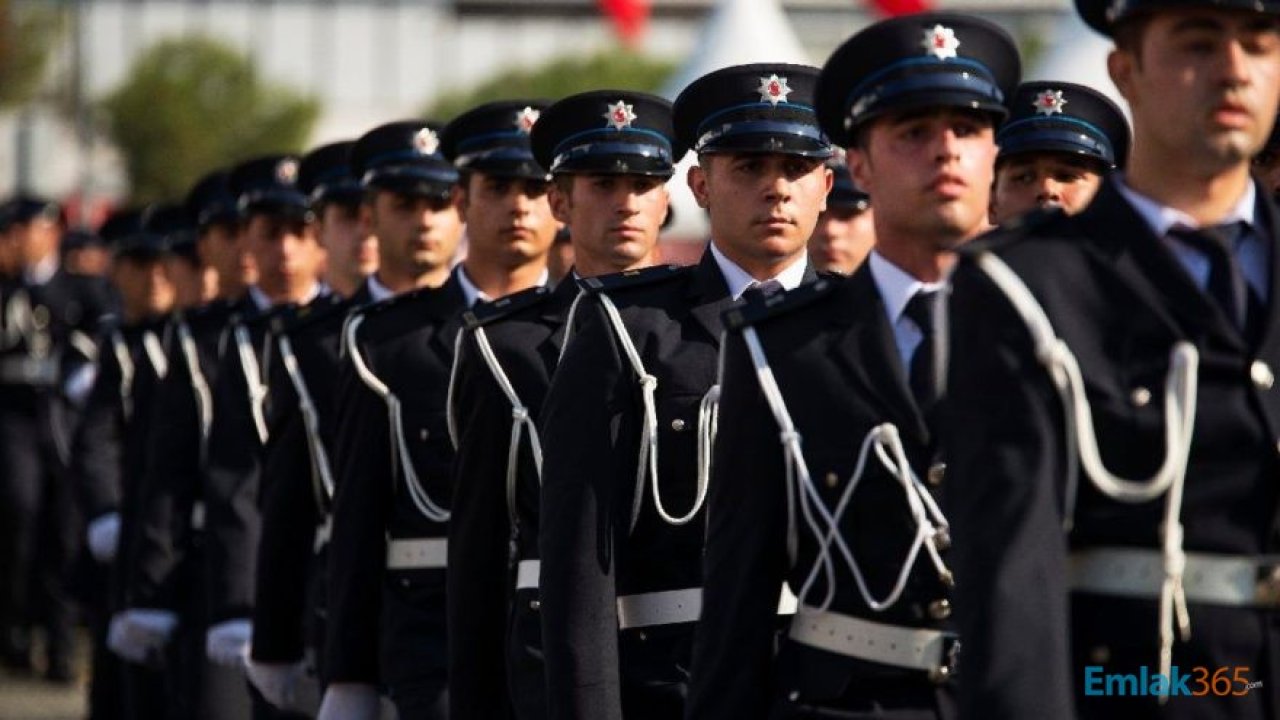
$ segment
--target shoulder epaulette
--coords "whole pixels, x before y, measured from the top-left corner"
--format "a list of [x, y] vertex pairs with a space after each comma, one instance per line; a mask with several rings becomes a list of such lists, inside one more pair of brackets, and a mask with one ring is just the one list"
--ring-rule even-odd
[[690, 266], [670, 265], [661, 265], [600, 276], [578, 279], [578, 284], [584, 291], [595, 293], [611, 293], [618, 290], [650, 285], [680, 277], [690, 270]]
[[821, 278], [816, 281], [802, 285], [793, 290], [767, 296], [749, 293], [742, 302], [732, 307], [722, 315], [726, 328], [736, 330], [746, 326], [755, 324], [763, 320], [785, 314], [810, 304], [834, 291], [844, 279], [833, 279]]
[[538, 286], [500, 298], [494, 301], [481, 303], [463, 313], [463, 319], [468, 329], [472, 329], [495, 322], [530, 307], [538, 305], [553, 295], [553, 291], [545, 286]]
[[1035, 236], [1037, 232], [1067, 217], [1066, 213], [1060, 208], [1038, 208], [1014, 217], [1008, 220], [972, 241], [961, 246], [958, 251], [963, 256], [971, 256], [977, 253], [995, 250]]

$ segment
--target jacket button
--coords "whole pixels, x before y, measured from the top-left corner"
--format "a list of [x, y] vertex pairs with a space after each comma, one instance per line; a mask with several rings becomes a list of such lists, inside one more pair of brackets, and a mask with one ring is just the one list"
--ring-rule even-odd
[[798, 690], [791, 690], [788, 695], [788, 700], [792, 702], [798, 701], [800, 697], [800, 694]]
[[933, 601], [928, 605], [928, 612], [930, 617], [935, 620], [944, 620], [950, 617], [952, 612], [949, 600], [944, 598]]
[[935, 463], [928, 470], [926, 476], [928, 484], [936, 488], [941, 485], [945, 477], [947, 467], [945, 463]]
[[1266, 362], [1259, 360], [1255, 360], [1250, 367], [1250, 377], [1257, 388], [1264, 390], [1270, 389], [1274, 385], [1275, 379], [1273, 372]]
[[419, 436], [421, 441], [426, 441], [429, 436], [429, 430], [425, 428], [419, 430]]
[[1089, 656], [1092, 663], [1101, 665], [1110, 662], [1111, 654], [1109, 647], [1104, 645], [1094, 646], [1090, 651]]
[[671, 427], [674, 431], [679, 432], [684, 431], [686, 427], [685, 421], [679, 418], [672, 420]]
[[1136, 407], [1144, 407], [1148, 405], [1151, 399], [1151, 391], [1144, 387], [1138, 387], [1131, 392], [1130, 397], [1132, 404]]
[[833, 471], [826, 474], [824, 479], [826, 484], [829, 488], [834, 488], [838, 485], [839, 481], [839, 477], [837, 473]]
[[530, 600], [529, 606], [531, 610], [536, 611], [540, 610], [540, 601], [536, 599]]
[[644, 631], [639, 631], [637, 634], [638, 639], [641, 641], [647, 641], [647, 633]]

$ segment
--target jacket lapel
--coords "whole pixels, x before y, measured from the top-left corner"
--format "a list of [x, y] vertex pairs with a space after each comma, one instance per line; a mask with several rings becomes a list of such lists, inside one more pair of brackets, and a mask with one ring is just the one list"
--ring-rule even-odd
[[718, 348], [723, 329], [722, 314], [731, 304], [727, 285], [709, 249], [704, 252], [699, 265], [695, 268], [688, 286], [687, 297], [691, 314], [698, 324], [710, 337]]
[[1269, 297], [1264, 298], [1264, 318], [1258, 345], [1259, 353], [1274, 358], [1280, 350], [1280, 316], [1276, 303], [1277, 293], [1276, 284], [1280, 276], [1280, 255], [1277, 251], [1277, 239], [1280, 226], [1280, 215], [1270, 193], [1256, 182], [1258, 197], [1258, 211], [1261, 221], [1258, 231], [1266, 244], [1269, 258]]

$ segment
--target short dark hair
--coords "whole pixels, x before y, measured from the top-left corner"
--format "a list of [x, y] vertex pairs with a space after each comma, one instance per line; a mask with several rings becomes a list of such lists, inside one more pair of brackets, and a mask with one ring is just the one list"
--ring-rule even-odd
[[1138, 62], [1141, 63], [1141, 46], [1146, 30], [1150, 23], [1151, 16], [1147, 13], [1136, 13], [1124, 18], [1114, 25], [1112, 35], [1113, 41], [1117, 49], [1134, 55]]

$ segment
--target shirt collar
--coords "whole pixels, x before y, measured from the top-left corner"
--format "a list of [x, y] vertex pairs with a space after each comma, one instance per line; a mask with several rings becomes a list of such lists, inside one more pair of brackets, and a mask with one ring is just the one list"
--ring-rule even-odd
[[[492, 302], [494, 298], [490, 297], [470, 280], [466, 273], [463, 265], [459, 263], [454, 270], [464, 297], [467, 307], [472, 307], [479, 302]], [[544, 268], [535, 285], [540, 287], [546, 286], [549, 280], [549, 272]]]
[[[258, 287], [256, 285], [248, 287], [248, 296], [258, 311], [264, 311], [277, 304]], [[297, 304], [300, 306], [304, 306], [310, 303], [322, 294], [326, 292], [327, 287], [319, 282], [315, 282], [310, 288], [303, 298]]]
[[367, 288], [372, 302], [380, 302], [389, 298], [394, 295], [393, 291], [383, 284], [376, 278], [376, 274], [370, 274], [367, 279]]
[[873, 250], [870, 255], [870, 269], [883, 302], [891, 324], [896, 324], [901, 317], [909, 301], [920, 291], [935, 291], [942, 288], [943, 282], [926, 283], [909, 274]]
[[[710, 246], [710, 251], [728, 287], [731, 299], [738, 300], [747, 289], [760, 282], [722, 253], [713, 240]], [[807, 268], [807, 253], [801, 253], [798, 258], [774, 277], [784, 290], [793, 290], [802, 284]]]
[[43, 259], [27, 268], [24, 272], [24, 278], [29, 285], [43, 285], [49, 282], [57, 271], [59, 267], [58, 257], [55, 253], [51, 253]]
[[[1202, 223], [1178, 209], [1166, 206], [1134, 190], [1127, 185], [1122, 174], [1116, 173], [1116, 188], [1135, 210], [1157, 237], [1164, 238], [1175, 226], [1193, 230], [1201, 227]], [[1251, 227], [1255, 226], [1256, 194], [1255, 184], [1251, 180], [1240, 198], [1227, 215], [1213, 224], [1227, 224], [1237, 222], [1242, 222]]]

